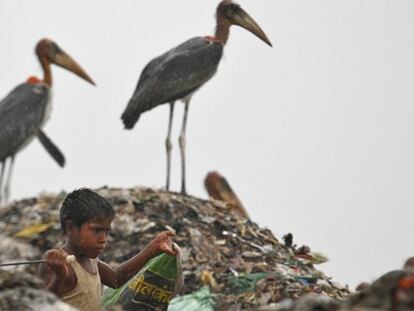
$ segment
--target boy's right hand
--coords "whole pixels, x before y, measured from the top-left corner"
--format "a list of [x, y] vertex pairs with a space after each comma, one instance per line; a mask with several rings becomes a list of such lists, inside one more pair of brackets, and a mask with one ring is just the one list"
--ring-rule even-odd
[[61, 278], [63, 279], [68, 277], [69, 276], [69, 272], [68, 265], [66, 261], [66, 257], [69, 255], [64, 250], [58, 249], [51, 249], [45, 253], [45, 256], [46, 262], [50, 269], [55, 273], [56, 277]]
[[176, 256], [176, 253], [173, 247], [172, 239], [176, 234], [175, 232], [170, 230], [166, 230], [158, 234], [147, 246], [147, 248], [151, 250], [152, 253], [157, 255], [161, 252], [167, 253], [168, 254], [172, 256]]

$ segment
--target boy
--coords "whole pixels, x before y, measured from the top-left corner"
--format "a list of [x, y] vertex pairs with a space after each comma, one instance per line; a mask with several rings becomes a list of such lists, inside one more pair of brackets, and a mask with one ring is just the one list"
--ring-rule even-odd
[[[60, 248], [47, 251], [43, 257], [48, 262], [40, 264], [39, 275], [43, 280], [45, 288], [53, 292], [66, 302], [82, 311], [90, 311], [101, 310], [101, 284], [114, 288], [120, 287], [134, 275], [153, 257], [163, 252], [175, 256], [171, 239], [175, 234], [170, 231], [161, 232], [139, 253], [114, 269], [97, 258], [106, 247], [111, 223], [115, 216], [114, 210], [110, 203], [98, 194], [83, 187], [68, 194], [62, 204], [60, 215], [61, 226], [63, 233], [67, 238], [65, 244]], [[72, 263], [66, 263], [67, 255], [74, 255], [77, 259]]]

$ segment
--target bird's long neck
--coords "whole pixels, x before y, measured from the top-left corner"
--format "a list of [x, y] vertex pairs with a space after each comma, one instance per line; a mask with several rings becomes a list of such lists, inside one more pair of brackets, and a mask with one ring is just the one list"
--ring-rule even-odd
[[43, 82], [48, 85], [51, 86], [52, 86], [52, 78], [50, 66], [50, 62], [45, 58], [39, 58], [39, 60], [41, 64], [43, 70], [44, 76]]
[[229, 36], [229, 30], [231, 25], [228, 21], [228, 20], [224, 18], [222, 14], [218, 14], [217, 19], [216, 29], [215, 34], [215, 38], [216, 40], [222, 42], [224, 45], [227, 41]]

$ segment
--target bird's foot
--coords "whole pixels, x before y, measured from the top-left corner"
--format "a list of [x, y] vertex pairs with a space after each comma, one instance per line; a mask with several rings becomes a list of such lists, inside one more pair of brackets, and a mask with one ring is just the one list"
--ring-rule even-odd
[[188, 195], [186, 189], [185, 188], [180, 190], [182, 191], [181, 192], [180, 191], [181, 195], [187, 196]]
[[7, 185], [4, 190], [4, 194], [3, 203], [5, 206], [9, 201], [10, 195], [11, 191], [10, 193], [10, 189]]

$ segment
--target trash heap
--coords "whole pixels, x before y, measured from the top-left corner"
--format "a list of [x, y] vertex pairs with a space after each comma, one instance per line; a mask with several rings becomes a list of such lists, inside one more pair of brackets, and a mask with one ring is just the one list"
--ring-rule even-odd
[[15, 271], [11, 272], [0, 269], [0, 310], [8, 311], [9, 310], [31, 310], [54, 311], [77, 311], [75, 309], [60, 300], [53, 294], [42, 289], [42, 284], [41, 280], [30, 274], [20, 271]]
[[[216, 310], [247, 310], [272, 305], [285, 298], [296, 298], [310, 292], [337, 299], [343, 299], [350, 294], [348, 288], [337, 284], [313, 266], [327, 260], [323, 255], [312, 252], [307, 246], [297, 247], [293, 244], [291, 234], [286, 235], [283, 242], [277, 239], [270, 230], [261, 228], [253, 222], [236, 215], [230, 206], [218, 201], [209, 201], [164, 191], [147, 188], [120, 189], [114, 188], [102, 188], [95, 190], [111, 202], [116, 210], [117, 216], [113, 223], [108, 246], [101, 259], [112, 265], [116, 265], [137, 253], [159, 232], [168, 228], [173, 228], [177, 235], [175, 241], [181, 247], [185, 285], [181, 295], [191, 294], [208, 285], [214, 299]], [[62, 245], [63, 238], [60, 231], [59, 214], [60, 204], [66, 194], [62, 193], [58, 195], [43, 194], [38, 197], [15, 202], [0, 210], [0, 262], [38, 258], [48, 249]], [[37, 265], [16, 266], [12, 269], [36, 274]]]

